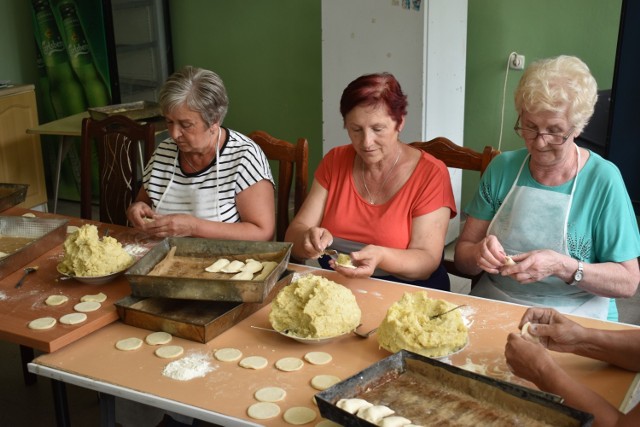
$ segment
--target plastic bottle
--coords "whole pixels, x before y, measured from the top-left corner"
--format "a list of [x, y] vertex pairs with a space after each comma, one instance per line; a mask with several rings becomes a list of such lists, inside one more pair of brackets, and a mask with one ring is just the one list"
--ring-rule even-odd
[[87, 107], [83, 90], [70, 65], [63, 41], [50, 6], [47, 0], [32, 0], [36, 24], [37, 36], [40, 43], [40, 48], [50, 85], [51, 101], [55, 110], [57, 118], [61, 118], [85, 111]]
[[71, 65], [79, 80], [83, 88], [89, 107], [97, 107], [109, 105], [111, 100], [108, 88], [94, 63], [94, 59], [88, 42], [77, 12], [76, 4], [72, 1], [64, 0], [58, 4], [58, 8], [62, 21], [63, 30], [65, 33], [67, 43], [66, 45], [67, 53], [70, 59]]

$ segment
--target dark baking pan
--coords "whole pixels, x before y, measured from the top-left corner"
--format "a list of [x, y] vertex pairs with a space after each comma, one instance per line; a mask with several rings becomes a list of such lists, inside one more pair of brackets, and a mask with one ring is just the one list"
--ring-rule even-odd
[[0, 183], [0, 212], [22, 203], [26, 198], [28, 188], [28, 184], [16, 184]]
[[419, 425], [452, 425], [462, 426], [488, 425], [497, 426], [526, 425], [529, 420], [535, 425], [559, 427], [564, 426], [591, 426], [593, 419], [592, 415], [559, 403], [553, 395], [495, 379], [440, 362], [436, 360], [403, 350], [376, 363], [347, 379], [315, 395], [320, 414], [324, 417], [345, 426], [371, 426], [375, 425], [337, 407], [336, 403], [343, 398], [360, 398], [377, 405], [384, 405], [396, 410], [396, 415], [402, 416]]

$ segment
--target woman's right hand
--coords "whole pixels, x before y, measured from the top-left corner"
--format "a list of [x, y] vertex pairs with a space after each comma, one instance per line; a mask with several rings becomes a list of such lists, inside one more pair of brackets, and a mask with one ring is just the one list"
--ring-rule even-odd
[[525, 323], [530, 322], [528, 330], [531, 335], [538, 337], [543, 345], [550, 350], [561, 352], [575, 353], [577, 349], [581, 344], [586, 331], [584, 327], [566, 317], [554, 309], [549, 308], [531, 307], [524, 314], [519, 326], [521, 329]]
[[307, 259], [318, 258], [322, 255], [324, 250], [333, 243], [333, 236], [327, 229], [315, 226], [310, 228], [303, 234], [302, 249], [302, 256]]
[[476, 244], [477, 251], [476, 252], [476, 263], [478, 267], [490, 274], [499, 274], [501, 269], [505, 264], [506, 258], [506, 254], [502, 245], [494, 235], [488, 235]]
[[143, 202], [136, 202], [131, 204], [127, 210], [127, 217], [132, 226], [136, 228], [142, 228], [146, 222], [145, 218], [152, 218], [156, 215], [149, 205]]

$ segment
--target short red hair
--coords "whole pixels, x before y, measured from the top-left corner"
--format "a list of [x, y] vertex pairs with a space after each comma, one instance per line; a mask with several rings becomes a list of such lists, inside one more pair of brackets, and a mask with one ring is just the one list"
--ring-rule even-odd
[[384, 105], [387, 109], [387, 111], [398, 127], [406, 113], [408, 104], [407, 97], [402, 91], [400, 84], [391, 73], [385, 72], [383, 73], [370, 74], [361, 76], [351, 82], [344, 90], [340, 102], [340, 111], [344, 121], [346, 115], [354, 108], [358, 106], [377, 106]]

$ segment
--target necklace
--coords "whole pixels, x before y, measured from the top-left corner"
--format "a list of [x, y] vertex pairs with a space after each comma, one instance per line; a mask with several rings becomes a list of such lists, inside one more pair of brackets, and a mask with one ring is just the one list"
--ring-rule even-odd
[[[400, 157], [401, 150], [399, 147], [397, 156], [392, 166], [387, 173], [387, 175], [380, 186], [378, 191], [376, 194], [383, 190], [385, 185], [389, 179], [391, 175], [391, 173], [394, 169], [398, 162]], [[365, 169], [364, 165], [364, 161], [362, 161], [362, 165], [361, 174], [363, 184], [368, 196], [370, 205], [375, 205], [375, 199], [370, 192], [366, 183], [364, 169]]]

